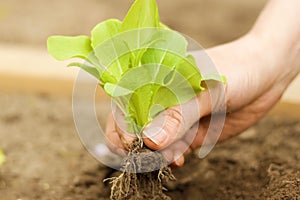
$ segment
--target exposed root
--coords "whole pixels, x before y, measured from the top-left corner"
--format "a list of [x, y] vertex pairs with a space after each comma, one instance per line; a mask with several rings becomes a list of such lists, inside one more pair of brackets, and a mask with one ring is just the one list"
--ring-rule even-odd
[[122, 199], [131, 200], [143, 200], [147, 199], [160, 200], [169, 200], [170, 198], [163, 193], [163, 190], [167, 190], [163, 186], [163, 182], [170, 180], [175, 180], [170, 167], [168, 167], [166, 162], [162, 155], [156, 152], [153, 152], [145, 147], [142, 147], [140, 140], [136, 140], [132, 145], [129, 152], [128, 156], [124, 159], [123, 163], [122, 172], [120, 176], [107, 179], [105, 181], [110, 181], [111, 187], [111, 193], [110, 200], [118, 200]]

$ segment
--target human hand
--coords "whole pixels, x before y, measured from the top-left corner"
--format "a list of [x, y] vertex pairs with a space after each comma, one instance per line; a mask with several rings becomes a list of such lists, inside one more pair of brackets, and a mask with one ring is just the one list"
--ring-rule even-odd
[[[281, 62], [274, 62], [279, 58], [268, 57], [260, 52], [268, 52], [267, 47], [259, 46], [255, 37], [248, 35], [232, 43], [206, 50], [212, 60], [213, 60], [221, 74], [227, 76], [226, 91], [226, 99], [227, 115], [223, 130], [219, 138], [220, 141], [230, 138], [245, 130], [254, 124], [266, 114], [276, 103], [279, 100], [285, 89], [299, 71], [300, 67], [294, 68], [288, 66], [300, 65], [299, 57], [295, 56], [290, 62], [285, 63], [286, 66], [281, 66]], [[160, 114], [144, 131], [144, 143], [150, 148], [154, 150], [159, 150], [166, 149], [162, 152], [168, 160], [173, 161], [175, 166], [181, 166], [184, 162], [184, 155], [190, 153], [193, 150], [201, 146], [206, 135], [210, 123], [211, 105], [211, 101], [209, 91], [205, 91], [186, 104], [173, 107]], [[112, 117], [110, 117], [107, 128], [107, 136], [111, 143], [115, 144], [117, 148], [124, 149], [134, 139], [130, 134], [126, 134], [124, 128], [117, 126]], [[197, 128], [197, 133], [192, 142], [189, 142], [192, 133], [191, 129], [197, 120], [201, 121]], [[195, 105], [195, 100], [200, 106], [199, 110], [190, 105]], [[176, 155], [183, 149], [187, 149], [183, 155]], [[186, 114], [182, 113], [180, 106], [187, 110]], [[284, 73], [280, 70], [283, 67], [288, 70]], [[185, 127], [181, 131], [179, 130], [181, 126]]]
[[[280, 19], [267, 20], [269, 13], [265, 11], [267, 16], [261, 18], [254, 29], [247, 35], [233, 42], [207, 50], [207, 53], [214, 63], [221, 74], [226, 76], [227, 80], [225, 93], [227, 113], [223, 129], [218, 141], [223, 141], [240, 133], [254, 124], [264, 116], [278, 101], [289, 84], [300, 71], [300, 54], [299, 50], [300, 44], [300, 31], [289, 25], [285, 30], [290, 29], [286, 35], [285, 32], [279, 33], [270, 39], [266, 39], [266, 35], [274, 33], [268, 29], [263, 31], [261, 29], [266, 29], [264, 25], [272, 26], [271, 20], [275, 20], [277, 24]], [[184, 162], [184, 156], [202, 145], [205, 136], [211, 137], [207, 133], [209, 126], [212, 109], [212, 104], [209, 91], [205, 91], [186, 104], [173, 107], [163, 112], [155, 118], [153, 122], [144, 129], [144, 143], [150, 148], [154, 150], [162, 150], [163, 155], [176, 166], [182, 166]], [[125, 149], [134, 138], [130, 135], [126, 133], [125, 129], [116, 124], [113, 118], [110, 117], [106, 131], [108, 140], [115, 145], [114, 150], [119, 149], [117, 153], [122, 154], [121, 149]], [[271, 17], [276, 16], [276, 6], [272, 1], [270, 6], [275, 14]], [[280, 39], [280, 48], [274, 48], [274, 44]], [[195, 101], [199, 105], [199, 109], [194, 109]], [[182, 106], [188, 112], [182, 112]], [[178, 153], [185, 149], [184, 154]], [[191, 133], [193, 137], [191, 142]], [[293, 37], [290, 36], [292, 32]], [[192, 133], [196, 131], [195, 135]]]

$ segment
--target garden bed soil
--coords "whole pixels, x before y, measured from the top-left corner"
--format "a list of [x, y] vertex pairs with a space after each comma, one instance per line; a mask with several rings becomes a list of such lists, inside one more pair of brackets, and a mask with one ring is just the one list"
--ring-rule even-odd
[[[75, 129], [71, 111], [71, 100], [49, 97], [42, 95], [36, 96], [16, 94], [0, 94], [0, 145], [6, 153], [7, 160], [0, 170], [0, 200], [16, 199], [29, 200], [50, 200], [54, 199], [65, 200], [91, 200], [108, 199], [110, 192], [109, 183], [103, 183], [103, 179], [116, 175], [115, 171], [99, 163], [87, 153], [80, 143]], [[169, 190], [167, 194], [175, 200], [188, 199], [300, 199], [300, 120], [282, 116], [268, 116], [258, 124], [237, 137], [217, 146], [205, 159], [201, 160], [194, 154], [188, 157], [184, 167], [172, 170], [178, 181], [168, 183], [165, 187]], [[98, 116], [100, 120], [104, 120], [109, 108], [104, 103], [97, 105]]]

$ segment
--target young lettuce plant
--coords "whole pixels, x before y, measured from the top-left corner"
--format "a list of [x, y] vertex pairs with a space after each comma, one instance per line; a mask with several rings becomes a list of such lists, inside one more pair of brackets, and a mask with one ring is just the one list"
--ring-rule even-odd
[[[76, 66], [81, 68], [99, 80], [100, 84], [106, 93], [111, 96], [123, 113], [128, 125], [128, 131], [135, 133], [139, 138], [143, 129], [159, 112], [177, 104], [185, 103], [205, 89], [200, 85], [204, 80], [192, 56], [187, 54], [187, 41], [182, 35], [168, 28], [160, 22], [158, 10], [155, 0], [136, 0], [125, 18], [122, 22], [117, 19], [110, 19], [99, 24], [91, 31], [91, 38], [84, 36], [67, 37], [65, 36], [53, 36], [48, 38], [48, 50], [51, 55], [58, 60], [64, 60], [72, 58], [80, 58], [87, 62], [83, 63], [72, 63], [68, 66]], [[222, 77], [215, 76], [215, 80], [222, 81]]]
[[[204, 79], [201, 74], [192, 55], [187, 54], [187, 40], [180, 34], [160, 22], [157, 4], [155, 0], [136, 0], [128, 12], [124, 20], [110, 19], [100, 23], [91, 32], [91, 37], [85, 36], [53, 36], [48, 38], [47, 44], [49, 53], [59, 61], [75, 58], [84, 59], [84, 63], [75, 62], [68, 65], [79, 67], [96, 78], [103, 89], [114, 101], [124, 116], [127, 126], [127, 131], [137, 135], [141, 144], [141, 134], [146, 125], [150, 123], [161, 111], [178, 104], [186, 103], [205, 89], [202, 82], [208, 79], [224, 82], [224, 78], [215, 74]], [[139, 174], [139, 175], [124, 172], [121, 176], [113, 180], [111, 199], [149, 199], [166, 199], [162, 192], [163, 188], [160, 179], [171, 177], [170, 169], [164, 167], [156, 176]], [[136, 150], [128, 152], [132, 157], [126, 160], [130, 163], [126, 168], [141, 169], [142, 167], [134, 165], [141, 163], [140, 158], [135, 157]], [[134, 148], [142, 146], [137, 144]]]

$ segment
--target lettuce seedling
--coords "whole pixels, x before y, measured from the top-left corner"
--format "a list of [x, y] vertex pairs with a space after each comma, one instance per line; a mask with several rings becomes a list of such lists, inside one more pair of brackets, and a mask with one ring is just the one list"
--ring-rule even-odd
[[[202, 87], [204, 79], [199, 70], [193, 57], [187, 53], [187, 40], [180, 34], [161, 23], [157, 5], [155, 0], [136, 0], [123, 21], [116, 19], [109, 19], [97, 25], [91, 32], [91, 37], [85, 36], [77, 36], [73, 37], [63, 36], [53, 36], [48, 38], [47, 44], [49, 53], [55, 58], [60, 61], [75, 58], [80, 58], [84, 60], [84, 63], [77, 62], [69, 64], [69, 66], [76, 66], [84, 70], [99, 80], [99, 83], [106, 93], [112, 98], [124, 115], [128, 126], [128, 132], [136, 133], [139, 138], [144, 127], [152, 121], [157, 114], [166, 109], [175, 105], [185, 103], [207, 88]], [[216, 75], [209, 78], [218, 81], [224, 81], [223, 77]]]

